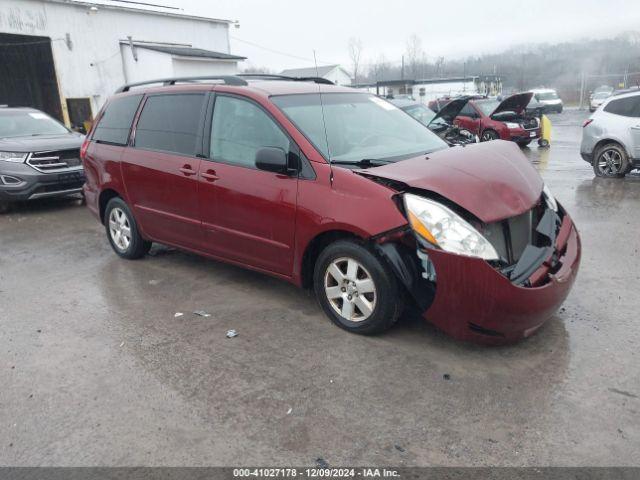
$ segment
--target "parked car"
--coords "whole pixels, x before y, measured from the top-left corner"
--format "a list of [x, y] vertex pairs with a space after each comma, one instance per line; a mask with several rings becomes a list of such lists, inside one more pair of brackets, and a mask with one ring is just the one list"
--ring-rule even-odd
[[439, 136], [451, 146], [458, 145], [465, 145], [471, 143], [477, 143], [479, 140], [477, 136], [466, 130], [459, 128], [453, 124], [455, 118], [467, 102], [469, 97], [454, 99], [436, 113], [423, 104], [414, 100], [404, 99], [392, 99], [390, 102], [417, 120]]
[[594, 112], [611, 94], [610, 92], [599, 92], [593, 94], [590, 99], [590, 109], [589, 107], [590, 112]]
[[636, 90], [629, 93], [608, 97], [583, 125], [582, 138], [580, 150], [582, 158], [592, 165], [596, 176], [600, 177], [621, 178], [634, 169], [640, 168], [640, 90]]
[[80, 147], [83, 141], [83, 136], [68, 129], [62, 124], [45, 113], [32, 108], [16, 108], [0, 107], [0, 211], [6, 211], [11, 203], [48, 197], [63, 196], [80, 193], [84, 182], [84, 176], [79, 154]]
[[552, 89], [534, 89], [532, 91], [534, 95], [535, 100], [540, 103], [544, 105], [544, 113], [562, 113], [563, 109], [563, 103], [561, 99], [558, 95], [556, 91]]
[[455, 120], [455, 124], [479, 136], [481, 141], [488, 141], [500, 139], [516, 142], [521, 147], [527, 146], [532, 140], [540, 138], [540, 120], [532, 113], [527, 113], [526, 109], [530, 102], [533, 94], [529, 92], [512, 95], [501, 101], [492, 99], [470, 100], [459, 113]]
[[384, 100], [367, 93], [344, 87], [293, 81], [246, 80], [238, 76], [209, 78], [210, 83], [164, 80], [164, 86], [126, 85], [105, 104], [81, 151], [88, 179], [84, 188], [88, 207], [105, 226], [106, 235], [117, 256], [129, 259], [141, 258], [156, 241], [278, 277], [299, 286], [313, 287], [322, 309], [334, 323], [348, 331], [367, 334], [383, 331], [395, 323], [407, 301], [415, 303], [426, 318], [456, 338], [499, 344], [527, 337], [537, 330], [565, 299], [577, 274], [580, 257], [580, 238], [568, 214], [547, 189], [538, 173], [517, 147], [502, 141], [449, 149], [439, 137]]

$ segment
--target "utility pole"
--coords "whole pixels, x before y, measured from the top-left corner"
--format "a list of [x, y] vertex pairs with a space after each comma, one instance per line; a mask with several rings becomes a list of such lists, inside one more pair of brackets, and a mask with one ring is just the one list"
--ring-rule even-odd
[[401, 62], [401, 80], [404, 80], [404, 61], [404, 55], [402, 55]]
[[582, 110], [583, 108], [584, 99], [585, 91], [586, 76], [584, 72], [582, 72], [581, 77], [580, 94], [579, 109]]

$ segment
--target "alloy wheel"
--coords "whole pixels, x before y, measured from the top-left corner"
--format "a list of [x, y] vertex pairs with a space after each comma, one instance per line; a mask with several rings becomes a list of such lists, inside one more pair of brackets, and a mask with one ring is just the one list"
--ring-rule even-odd
[[601, 153], [598, 159], [598, 168], [601, 173], [606, 176], [614, 176], [622, 173], [622, 164], [623, 162], [621, 154], [615, 149], [607, 149]]
[[327, 268], [324, 278], [325, 293], [329, 303], [335, 312], [348, 321], [361, 322], [370, 317], [375, 308], [377, 297], [375, 284], [371, 276], [364, 266], [354, 259], [347, 257], [342, 257], [331, 262]]
[[111, 238], [114, 244], [119, 250], [124, 252], [128, 249], [132, 239], [131, 228], [128, 217], [122, 209], [116, 207], [112, 209], [109, 218], [109, 230]]

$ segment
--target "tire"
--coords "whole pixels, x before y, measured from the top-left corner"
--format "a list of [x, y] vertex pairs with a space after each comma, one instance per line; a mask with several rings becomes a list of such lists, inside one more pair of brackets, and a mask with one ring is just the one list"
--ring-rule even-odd
[[110, 200], [106, 207], [104, 220], [105, 228], [108, 240], [116, 254], [123, 258], [130, 259], [137, 259], [142, 257], [151, 249], [151, 242], [144, 240], [140, 234], [136, 221], [127, 204], [120, 197], [115, 197]]
[[314, 270], [314, 288], [317, 299], [327, 316], [338, 326], [352, 333], [365, 334], [375, 334], [387, 330], [398, 320], [403, 308], [403, 295], [395, 275], [389, 265], [367, 248], [352, 241], [338, 240], [325, 248], [317, 259]]
[[527, 147], [531, 142], [531, 140], [528, 140], [524, 141], [520, 141], [516, 143], [522, 148]]
[[629, 169], [629, 164], [628, 157], [625, 150], [618, 143], [608, 143], [598, 148], [595, 153], [592, 166], [597, 177], [610, 178], [623, 178]]
[[494, 130], [490, 129], [485, 129], [487, 130], [484, 130], [481, 136], [480, 141], [483, 142], [495, 140], [500, 138], [498, 133]]

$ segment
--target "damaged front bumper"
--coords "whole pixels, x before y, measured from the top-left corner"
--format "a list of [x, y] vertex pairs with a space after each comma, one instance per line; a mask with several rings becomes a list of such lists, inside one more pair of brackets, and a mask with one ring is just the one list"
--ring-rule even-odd
[[555, 230], [549, 247], [537, 250], [545, 255], [524, 255], [515, 268], [501, 269], [480, 258], [454, 254], [433, 248], [418, 247], [417, 253], [406, 246], [395, 243], [380, 244], [379, 247], [394, 268], [398, 276], [423, 312], [423, 317], [456, 339], [494, 345], [514, 342], [529, 336], [554, 314], [566, 298], [574, 282], [579, 266], [581, 254], [580, 238], [576, 228], [568, 214], [564, 213]]

